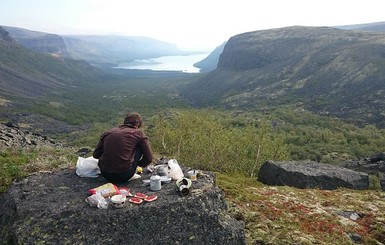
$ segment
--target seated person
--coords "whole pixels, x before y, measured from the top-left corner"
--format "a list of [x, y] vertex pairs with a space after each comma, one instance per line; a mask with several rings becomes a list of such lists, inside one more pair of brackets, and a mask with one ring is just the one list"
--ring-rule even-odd
[[93, 153], [93, 157], [99, 160], [98, 165], [103, 176], [110, 182], [115, 183], [124, 182], [132, 178], [136, 172], [137, 167], [147, 167], [153, 160], [153, 155], [148, 138], [141, 129], [142, 125], [142, 119], [140, 115], [134, 112], [135, 113], [128, 113], [124, 120], [124, 124], [118, 127], [109, 130], [103, 133]]

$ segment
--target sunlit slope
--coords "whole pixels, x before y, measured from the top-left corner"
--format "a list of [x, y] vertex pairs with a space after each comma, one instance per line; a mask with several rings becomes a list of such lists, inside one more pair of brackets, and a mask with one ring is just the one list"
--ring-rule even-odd
[[71, 59], [59, 57], [52, 55], [35, 52], [25, 48], [14, 41], [3, 28], [1, 29], [0, 38], [0, 93], [7, 96], [12, 95], [33, 97], [45, 94], [46, 92], [65, 87], [73, 86], [83, 81], [94, 79], [98, 72], [98, 70], [83, 61], [78, 61]]

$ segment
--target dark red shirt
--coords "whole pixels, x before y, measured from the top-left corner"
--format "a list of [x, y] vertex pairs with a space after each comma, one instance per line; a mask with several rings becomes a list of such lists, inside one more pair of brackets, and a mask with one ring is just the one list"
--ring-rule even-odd
[[137, 146], [141, 148], [143, 156], [139, 163], [140, 166], [146, 166], [153, 161], [153, 154], [147, 137], [141, 129], [138, 129], [125, 124], [119, 127], [111, 129], [103, 133], [97, 146], [93, 153], [93, 157], [99, 160], [98, 164], [101, 171], [108, 173], [121, 173], [130, 169], [134, 161], [135, 149]]

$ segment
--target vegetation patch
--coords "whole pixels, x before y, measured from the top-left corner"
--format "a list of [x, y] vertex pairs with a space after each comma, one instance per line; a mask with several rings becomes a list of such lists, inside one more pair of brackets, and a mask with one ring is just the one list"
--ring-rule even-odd
[[10, 101], [6, 99], [2, 98], [0, 98], [0, 106], [4, 106], [8, 104]]
[[212, 171], [229, 172], [236, 172], [241, 173], [247, 176], [256, 176], [262, 163], [270, 159], [283, 160], [288, 158], [288, 152], [284, 140], [283, 135], [274, 132], [269, 124], [263, 122], [256, 124], [251, 124], [239, 127], [235, 124], [230, 114], [222, 113], [209, 110], [181, 110], [177, 111], [170, 111], [155, 117], [149, 130], [154, 151], [166, 156], [178, 159], [183, 163], [189, 166]]
[[54, 108], [59, 108], [65, 106], [63, 104], [59, 102], [58, 102], [53, 101], [49, 102], [49, 105]]
[[19, 180], [24, 177], [35, 172], [44, 171], [49, 171], [55, 169], [74, 167], [77, 159], [76, 155], [74, 154], [75, 150], [72, 148], [46, 147], [32, 148], [12, 148], [4, 147], [0, 149], [0, 170], [2, 174], [0, 176], [0, 193], [5, 192], [13, 180]]
[[253, 179], [236, 174], [232, 175], [217, 173], [217, 183], [225, 192], [235, 218], [245, 221], [246, 226], [247, 244], [354, 244], [354, 239], [363, 244], [379, 244], [385, 242], [384, 236], [385, 232], [385, 196], [383, 192], [373, 191], [359, 191], [343, 189], [332, 191], [313, 189], [300, 189], [289, 187], [276, 187], [266, 186]]

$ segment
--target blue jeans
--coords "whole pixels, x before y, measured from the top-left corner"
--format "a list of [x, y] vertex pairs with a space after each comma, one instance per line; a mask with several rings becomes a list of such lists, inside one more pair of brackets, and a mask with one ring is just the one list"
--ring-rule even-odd
[[125, 182], [132, 178], [136, 172], [137, 166], [138, 168], [139, 160], [141, 159], [142, 155], [142, 151], [140, 147], [136, 147], [135, 150], [134, 161], [130, 168], [130, 169], [125, 172], [119, 173], [110, 173], [102, 172], [103, 177], [107, 179], [109, 182], [114, 183], [120, 183]]

